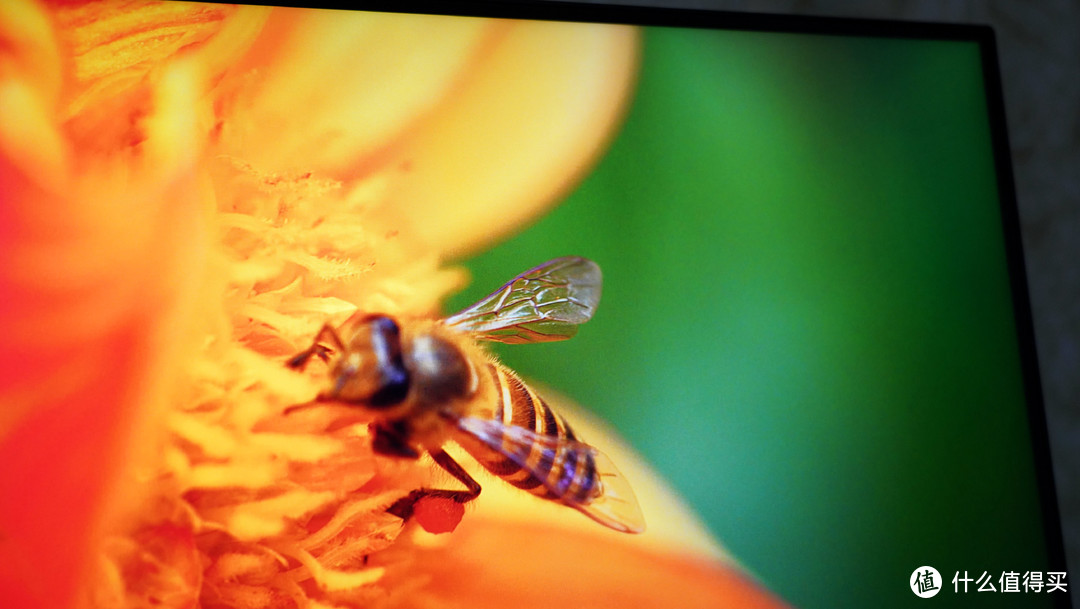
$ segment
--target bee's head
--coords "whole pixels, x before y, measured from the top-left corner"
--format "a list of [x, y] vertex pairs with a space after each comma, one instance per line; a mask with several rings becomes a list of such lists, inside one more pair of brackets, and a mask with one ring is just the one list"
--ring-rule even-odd
[[335, 360], [331, 368], [332, 386], [318, 396], [318, 401], [331, 401], [348, 403], [378, 410], [389, 408], [402, 402], [409, 392], [410, 378], [403, 360], [399, 326], [393, 319], [385, 315], [370, 315], [359, 320], [353, 328], [343, 351]]

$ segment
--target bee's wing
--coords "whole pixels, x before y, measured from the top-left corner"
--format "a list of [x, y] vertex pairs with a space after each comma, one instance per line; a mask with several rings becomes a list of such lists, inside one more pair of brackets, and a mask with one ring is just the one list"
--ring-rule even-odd
[[[645, 529], [644, 519], [631, 487], [609, 458], [593, 446], [577, 441], [540, 434], [518, 426], [506, 425], [496, 420], [467, 416], [457, 419], [458, 429], [479, 440], [489, 448], [508, 458], [538, 479], [564, 503], [577, 509], [596, 521], [620, 532], [639, 533]], [[593, 461], [601, 488], [601, 494], [587, 501], [580, 501], [568, 496], [569, 481], [564, 479], [552, 483], [549, 471], [570, 459], [575, 463], [583, 463], [590, 457]], [[534, 451], [539, 451], [538, 455], [530, 458]]]
[[562, 340], [575, 335], [578, 326], [592, 317], [600, 298], [602, 276], [599, 266], [593, 261], [579, 257], [564, 257], [549, 261], [517, 276], [497, 290], [468, 308], [443, 320], [444, 324], [453, 329], [471, 334], [473, 338], [514, 344]]

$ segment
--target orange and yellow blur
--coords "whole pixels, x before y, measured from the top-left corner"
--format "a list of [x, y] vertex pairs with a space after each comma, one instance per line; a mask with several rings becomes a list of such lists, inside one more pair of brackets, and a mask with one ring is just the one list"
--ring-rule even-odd
[[622, 536], [493, 480], [453, 533], [435, 536], [384, 512], [388, 504], [429, 481], [431, 465], [375, 457], [364, 420], [329, 409], [286, 418], [281, 412], [316, 395], [323, 377], [289, 371], [282, 365], [328, 320], [339, 321], [357, 309], [435, 316], [442, 299], [467, 281], [448, 261], [484, 248], [542, 214], [590, 168], [617, 127], [633, 88], [639, 41], [633, 28], [126, 0], [45, 3], [17, 0], [0, 3], [0, 469], [0, 607], [401, 607], [501, 605], [669, 606], [676, 590], [680, 606], [779, 606], [730, 561], [671, 493], [612, 437], [606, 446], [635, 481], [651, 530], [641, 537]]

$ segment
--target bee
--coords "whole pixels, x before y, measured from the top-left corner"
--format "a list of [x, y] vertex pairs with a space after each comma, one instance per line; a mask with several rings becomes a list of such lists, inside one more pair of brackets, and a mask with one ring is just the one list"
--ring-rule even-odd
[[488, 471], [524, 491], [576, 509], [601, 524], [621, 532], [638, 533], [644, 529], [643, 518], [631, 488], [612, 462], [594, 447], [581, 441], [567, 422], [513, 372], [490, 358], [476, 341], [493, 341], [515, 344], [555, 341], [570, 338], [594, 313], [601, 294], [601, 270], [595, 262], [578, 256], [553, 259], [517, 276], [475, 304], [445, 319], [398, 319], [387, 314], [357, 312], [336, 329], [325, 323], [309, 347], [290, 359], [287, 366], [301, 370], [314, 355], [328, 364], [331, 383], [311, 404], [330, 402], [359, 407], [372, 414], [373, 449], [380, 454], [415, 460], [425, 453], [467, 488], [460, 490], [420, 488], [390, 506], [387, 511], [408, 520], [417, 501], [425, 497], [445, 497], [463, 504], [478, 498], [482, 487], [443, 447], [454, 441]]

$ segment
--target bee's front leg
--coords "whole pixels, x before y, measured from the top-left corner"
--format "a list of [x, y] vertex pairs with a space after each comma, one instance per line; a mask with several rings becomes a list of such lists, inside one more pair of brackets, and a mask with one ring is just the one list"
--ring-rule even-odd
[[420, 455], [419, 451], [404, 439], [408, 437], [409, 431], [406, 420], [377, 423], [372, 424], [370, 428], [374, 435], [372, 446], [375, 453], [387, 456], [412, 459], [418, 459]]
[[310, 357], [314, 355], [317, 356], [325, 362], [329, 362], [329, 353], [333, 350], [322, 343], [330, 343], [334, 349], [340, 352], [344, 351], [344, 346], [339, 336], [332, 326], [328, 323], [325, 323], [316, 335], [311, 345], [306, 349], [296, 354], [287, 362], [287, 366], [294, 369], [303, 369]]

